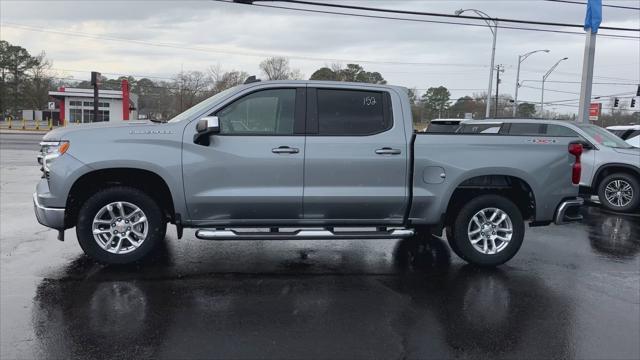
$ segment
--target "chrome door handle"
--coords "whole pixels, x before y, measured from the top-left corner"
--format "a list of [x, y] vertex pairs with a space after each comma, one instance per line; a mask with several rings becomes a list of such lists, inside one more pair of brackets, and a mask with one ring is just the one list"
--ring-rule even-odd
[[394, 149], [387, 147], [386, 147], [379, 149], [375, 150], [375, 153], [381, 155], [396, 155], [401, 154], [401, 150], [399, 149]]
[[280, 146], [280, 147], [272, 149], [272, 153], [279, 154], [294, 154], [299, 153], [299, 149], [297, 148], [292, 148], [288, 146]]

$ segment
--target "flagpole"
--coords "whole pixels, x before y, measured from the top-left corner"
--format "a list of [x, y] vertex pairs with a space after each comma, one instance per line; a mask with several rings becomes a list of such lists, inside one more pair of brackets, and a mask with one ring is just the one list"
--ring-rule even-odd
[[585, 28], [586, 34], [582, 73], [579, 107], [578, 116], [578, 121], [584, 123], [588, 123], [589, 119], [589, 111], [592, 92], [593, 75], [595, 56], [595, 50], [597, 34], [602, 18], [602, 0], [588, 0], [587, 7], [587, 11], [585, 21]]
[[582, 75], [580, 96], [578, 121], [584, 123], [588, 123], [589, 119], [589, 110], [592, 94], [593, 73], [595, 56], [595, 47], [597, 34], [588, 29], [586, 36]]

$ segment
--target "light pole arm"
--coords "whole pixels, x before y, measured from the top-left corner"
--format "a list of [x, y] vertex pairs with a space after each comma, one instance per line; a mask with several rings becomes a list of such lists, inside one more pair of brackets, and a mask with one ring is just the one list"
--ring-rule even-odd
[[518, 90], [521, 85], [520, 84], [519, 80], [521, 63], [525, 61], [529, 56], [538, 52], [545, 52], [547, 53], [551, 51], [547, 49], [542, 49], [540, 50], [534, 50], [519, 56], [518, 58], [518, 62], [516, 80], [515, 96], [514, 101], [513, 113], [513, 117], [517, 117], [518, 99]]
[[[475, 12], [478, 16], [482, 17], [485, 22], [489, 27], [493, 34], [494, 30], [494, 26], [496, 28], [495, 30], [497, 31], [497, 21], [491, 17], [486, 13], [480, 10], [474, 9], [461, 9], [456, 11], [456, 15], [460, 15], [465, 12], [470, 11]], [[492, 22], [493, 24], [490, 23]]]
[[545, 52], [547, 53], [551, 51], [547, 49], [542, 49], [540, 50], [534, 50], [519, 56], [519, 62], [522, 62], [528, 58], [529, 56], [539, 52]]
[[489, 78], [488, 89], [486, 96], [486, 103], [485, 118], [490, 118], [491, 99], [494, 65], [495, 67], [495, 55], [497, 34], [498, 28], [498, 24], [497, 20], [492, 18], [484, 12], [476, 9], [460, 9], [454, 12], [458, 16], [467, 11], [471, 11], [475, 13], [483, 19], [489, 28], [493, 36], [492, 43], [492, 48], [490, 68]]

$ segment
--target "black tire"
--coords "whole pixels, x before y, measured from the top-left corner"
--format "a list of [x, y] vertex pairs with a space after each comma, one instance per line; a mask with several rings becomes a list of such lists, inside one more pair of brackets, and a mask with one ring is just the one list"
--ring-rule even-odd
[[[140, 260], [151, 253], [164, 239], [166, 232], [166, 222], [161, 209], [155, 201], [145, 193], [137, 189], [129, 187], [110, 187], [96, 193], [86, 200], [80, 209], [76, 229], [77, 236], [80, 246], [87, 255], [99, 262], [109, 264], [129, 264]], [[126, 202], [136, 205], [145, 214], [148, 224], [147, 236], [138, 248], [126, 254], [114, 254], [102, 248], [94, 239], [92, 227], [94, 218], [100, 209], [110, 203], [119, 201]]]
[[454, 238], [455, 236], [452, 229], [453, 228], [453, 224], [451, 225], [446, 227], [445, 231], [448, 244], [451, 249], [457, 256], [466, 261], [468, 261], [461, 252], [458, 247]]
[[[472, 264], [480, 266], [495, 266], [500, 265], [511, 259], [518, 251], [522, 244], [524, 236], [524, 222], [520, 211], [516, 205], [511, 201], [503, 196], [490, 194], [478, 196], [461, 207], [454, 220], [450, 232], [453, 236], [449, 239], [453, 251], [466, 261]], [[486, 208], [495, 208], [504, 212], [510, 219], [512, 226], [512, 236], [509, 242], [499, 251], [494, 254], [486, 254], [474, 248], [468, 234], [468, 226], [475, 214]]]
[[[604, 178], [598, 185], [597, 193], [602, 206], [611, 211], [624, 212], [631, 212], [637, 209], [640, 204], [640, 184], [637, 178], [627, 173], [614, 173]], [[624, 206], [618, 206], [610, 202], [605, 195], [605, 190], [609, 184], [616, 180], [620, 180], [629, 184], [632, 189], [632, 198], [630, 202]]]

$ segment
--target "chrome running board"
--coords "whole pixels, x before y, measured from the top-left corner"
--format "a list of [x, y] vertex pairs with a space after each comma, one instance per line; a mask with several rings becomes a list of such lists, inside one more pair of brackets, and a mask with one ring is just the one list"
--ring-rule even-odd
[[302, 229], [290, 231], [258, 231], [225, 229], [221, 230], [213, 229], [200, 229], [196, 231], [196, 237], [203, 240], [216, 240], [220, 241], [227, 240], [328, 240], [371, 239], [394, 239], [412, 237], [415, 233], [414, 229], [398, 228], [393, 229], [373, 230], [343, 230], [343, 231], [324, 229]]

